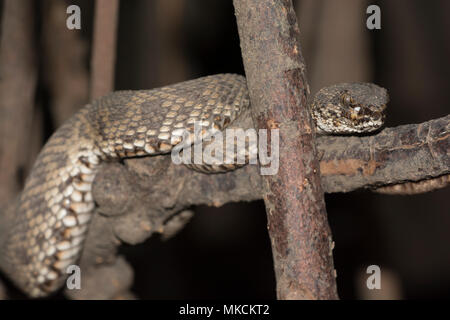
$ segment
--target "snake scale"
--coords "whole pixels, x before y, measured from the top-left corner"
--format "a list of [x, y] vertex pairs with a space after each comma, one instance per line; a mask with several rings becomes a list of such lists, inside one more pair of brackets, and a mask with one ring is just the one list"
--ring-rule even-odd
[[[66, 275], [66, 267], [77, 262], [80, 256], [95, 206], [91, 191], [91, 185], [102, 162], [122, 159], [127, 157], [144, 156], [168, 153], [180, 140], [181, 131], [186, 130], [192, 132], [193, 124], [198, 121], [204, 130], [222, 130], [235, 120], [250, 104], [245, 77], [233, 74], [218, 74], [151, 90], [129, 91], [117, 91], [92, 102], [83, 108], [54, 133], [41, 151], [8, 219], [3, 219], [8, 222], [0, 226], [0, 267], [19, 288], [32, 297], [45, 296], [57, 290], [63, 285]], [[373, 131], [382, 126], [384, 119], [384, 110], [388, 101], [387, 91], [373, 84], [362, 83], [358, 84], [343, 84], [327, 87], [318, 92], [310, 106], [318, 134], [347, 134]]]

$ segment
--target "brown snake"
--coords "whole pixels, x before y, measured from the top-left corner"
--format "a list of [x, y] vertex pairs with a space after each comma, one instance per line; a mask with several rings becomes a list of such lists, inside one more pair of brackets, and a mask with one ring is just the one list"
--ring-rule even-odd
[[[13, 280], [15, 284], [29, 295], [35, 297], [48, 295], [61, 287], [65, 279], [67, 266], [77, 262], [80, 255], [95, 205], [91, 191], [91, 186], [97, 171], [102, 162], [129, 157], [153, 155], [168, 153], [179, 142], [180, 132], [186, 129], [192, 131], [194, 121], [199, 121], [206, 131], [213, 129], [222, 130], [236, 119], [250, 105], [245, 78], [239, 75], [219, 74], [151, 90], [114, 92], [93, 102], [82, 109], [53, 134], [42, 150], [10, 215], [0, 220], [0, 268]], [[384, 110], [388, 101], [387, 91], [373, 84], [342, 84], [321, 89], [316, 95], [310, 108], [318, 133], [329, 134], [347, 134], [374, 131], [382, 126], [384, 119]]]

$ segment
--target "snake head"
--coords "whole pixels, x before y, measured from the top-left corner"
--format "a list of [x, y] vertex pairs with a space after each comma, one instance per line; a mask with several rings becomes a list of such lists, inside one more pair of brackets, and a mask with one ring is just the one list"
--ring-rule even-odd
[[380, 128], [384, 124], [385, 116], [385, 111], [389, 98], [387, 90], [372, 83], [344, 83], [322, 88], [315, 96], [312, 105], [312, 116], [316, 124], [317, 132], [324, 134], [344, 134], [365, 133], [374, 131]]

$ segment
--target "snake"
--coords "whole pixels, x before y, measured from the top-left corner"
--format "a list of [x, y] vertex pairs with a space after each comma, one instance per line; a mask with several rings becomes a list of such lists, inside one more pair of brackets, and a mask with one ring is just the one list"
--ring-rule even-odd
[[[182, 132], [193, 132], [194, 124], [199, 122], [203, 133], [213, 130], [222, 131], [240, 117], [249, 116], [250, 100], [245, 77], [237, 74], [217, 74], [149, 90], [116, 91], [95, 100], [81, 109], [61, 126], [49, 139], [39, 154], [25, 183], [23, 191], [19, 194], [8, 215], [3, 217], [0, 227], [0, 268], [17, 287], [31, 297], [45, 297], [61, 288], [67, 276], [66, 269], [80, 258], [95, 208], [95, 202], [92, 195], [92, 183], [102, 163], [121, 160], [125, 158], [167, 154], [179, 143]], [[383, 125], [388, 97], [387, 90], [372, 83], [344, 83], [325, 87], [318, 91], [308, 106], [318, 134], [356, 134], [376, 131]], [[227, 170], [235, 169], [228, 165]]]

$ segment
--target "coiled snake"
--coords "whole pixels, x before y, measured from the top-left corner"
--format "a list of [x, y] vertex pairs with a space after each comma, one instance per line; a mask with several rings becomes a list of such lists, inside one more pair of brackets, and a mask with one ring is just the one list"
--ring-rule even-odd
[[[239, 116], [243, 110], [250, 108], [245, 78], [239, 75], [219, 74], [151, 90], [114, 92], [93, 102], [82, 109], [53, 134], [41, 152], [27, 180], [23, 191], [19, 196], [12, 214], [0, 228], [0, 268], [24, 291], [32, 297], [45, 296], [61, 287], [65, 279], [67, 266], [76, 263], [80, 255], [95, 205], [90, 188], [101, 162], [129, 157], [153, 155], [167, 153], [180, 141], [180, 133], [186, 129], [191, 131], [196, 120], [206, 130], [222, 130]], [[374, 131], [383, 125], [384, 110], [388, 101], [387, 91], [373, 84], [343, 84], [324, 88], [318, 92], [310, 106], [311, 112], [319, 134], [344, 134]]]

